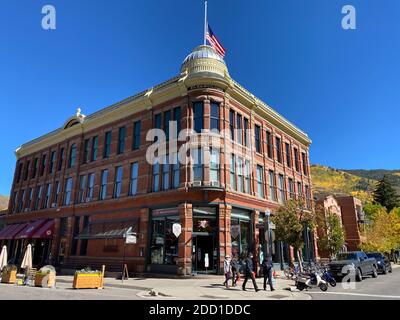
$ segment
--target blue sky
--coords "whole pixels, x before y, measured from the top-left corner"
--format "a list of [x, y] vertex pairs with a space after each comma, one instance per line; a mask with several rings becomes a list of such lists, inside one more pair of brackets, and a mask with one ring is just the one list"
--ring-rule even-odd
[[[295, 0], [231, 1], [209, 0], [209, 24], [228, 50], [226, 60], [232, 77], [310, 135], [313, 141], [311, 152], [311, 162], [341, 168], [376, 168], [399, 169], [400, 145], [399, 139], [400, 63], [399, 0]], [[59, 127], [80, 106], [86, 115], [177, 75], [182, 61], [193, 48], [203, 42], [203, 1], [185, 0], [173, 1], [83, 0], [0, 0], [0, 104], [2, 119], [0, 130], [1, 157], [0, 166], [0, 194], [8, 194], [11, 186], [15, 163], [14, 150], [21, 144]], [[57, 10], [57, 30], [45, 32], [41, 27], [41, 8], [47, 4], [53, 4]], [[357, 9], [357, 30], [343, 30], [341, 26], [341, 8], [348, 3]]]

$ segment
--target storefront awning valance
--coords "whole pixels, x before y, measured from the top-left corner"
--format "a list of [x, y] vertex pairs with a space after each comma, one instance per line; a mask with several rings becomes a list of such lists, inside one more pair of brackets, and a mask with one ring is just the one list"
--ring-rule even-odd
[[15, 235], [16, 235], [28, 225], [24, 223], [21, 224], [18, 224], [10, 225], [10, 229], [9, 227], [6, 232], [4, 234], [3, 233], [1, 238], [4, 240], [9, 240], [14, 239]]
[[14, 237], [16, 239], [31, 239], [34, 233], [40, 229], [46, 222], [46, 220], [38, 220], [29, 224]]
[[1, 240], [5, 239], [2, 237], [7, 234], [10, 230], [10, 229], [14, 227], [14, 225], [8, 225], [0, 231], [0, 240]]
[[49, 220], [39, 229], [37, 229], [37, 230], [32, 236], [33, 239], [49, 239], [53, 237], [54, 233], [55, 224], [54, 220]]
[[114, 239], [123, 238], [128, 231], [134, 233], [139, 233], [139, 218], [128, 218], [130, 219], [114, 220], [108, 220], [94, 221], [89, 223], [88, 227], [84, 229], [82, 233], [77, 236], [76, 239]]

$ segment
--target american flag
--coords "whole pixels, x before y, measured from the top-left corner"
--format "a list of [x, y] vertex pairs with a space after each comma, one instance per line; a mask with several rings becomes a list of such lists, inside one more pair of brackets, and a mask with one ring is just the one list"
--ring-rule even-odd
[[220, 56], [224, 57], [226, 52], [225, 48], [222, 45], [216, 37], [212, 31], [209, 25], [208, 26], [207, 32], [206, 34], [206, 38], [211, 45], [217, 52]]

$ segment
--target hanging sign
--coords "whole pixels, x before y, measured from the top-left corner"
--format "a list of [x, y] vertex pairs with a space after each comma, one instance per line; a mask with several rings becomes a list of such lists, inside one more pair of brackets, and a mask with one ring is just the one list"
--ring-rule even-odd
[[126, 244], [136, 244], [137, 242], [137, 236], [135, 235], [127, 235], [126, 238]]
[[174, 225], [173, 223], [172, 230], [174, 235], [178, 238], [182, 232], [182, 227], [179, 223], [175, 223]]

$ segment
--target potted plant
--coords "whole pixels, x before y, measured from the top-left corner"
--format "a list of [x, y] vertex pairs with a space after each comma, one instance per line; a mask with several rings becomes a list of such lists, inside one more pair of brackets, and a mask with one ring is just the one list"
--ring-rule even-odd
[[15, 284], [17, 279], [17, 266], [13, 265], [8, 265], [3, 268], [2, 273], [1, 282], [4, 283], [11, 284]]
[[103, 288], [104, 271], [105, 267], [103, 265], [102, 271], [98, 271], [98, 270], [93, 271], [89, 268], [86, 268], [75, 272], [73, 284], [73, 288], [76, 289], [95, 289]]
[[54, 267], [50, 266], [45, 266], [38, 271], [35, 276], [35, 286], [39, 287], [50, 288], [55, 287], [56, 277], [56, 272]]

